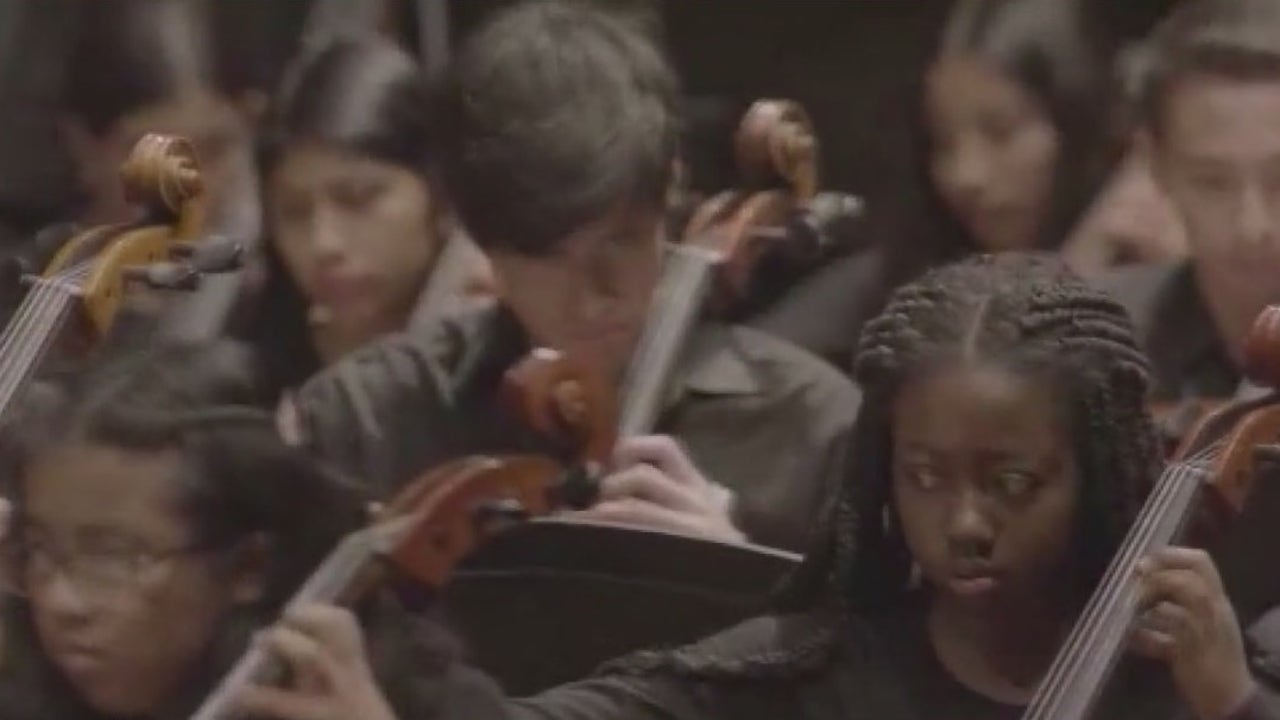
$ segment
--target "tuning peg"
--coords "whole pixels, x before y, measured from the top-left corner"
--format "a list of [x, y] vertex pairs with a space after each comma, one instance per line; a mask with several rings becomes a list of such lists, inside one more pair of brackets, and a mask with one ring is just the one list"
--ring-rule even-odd
[[518, 500], [510, 498], [502, 498], [488, 501], [479, 504], [476, 509], [478, 524], [485, 525], [491, 522], [502, 520], [511, 521], [522, 521], [528, 519], [530, 513]]
[[207, 274], [217, 274], [238, 270], [243, 263], [244, 247], [242, 242], [226, 236], [214, 235], [202, 239], [196, 242], [183, 242], [175, 244], [171, 252], [174, 257], [184, 260], [197, 272]]
[[138, 282], [155, 289], [174, 290], [192, 290], [198, 287], [200, 273], [188, 264], [173, 262], [162, 262], [126, 268], [123, 275], [127, 281]]
[[488, 500], [478, 504], [473, 511], [474, 515], [472, 519], [476, 530], [479, 534], [484, 535], [497, 532], [511, 525], [520, 523], [529, 519], [530, 513], [518, 500], [510, 498]]
[[788, 239], [790, 235], [789, 231], [786, 227], [772, 226], [766, 226], [753, 229], [749, 231], [749, 237], [754, 240], [769, 241], [780, 241]]

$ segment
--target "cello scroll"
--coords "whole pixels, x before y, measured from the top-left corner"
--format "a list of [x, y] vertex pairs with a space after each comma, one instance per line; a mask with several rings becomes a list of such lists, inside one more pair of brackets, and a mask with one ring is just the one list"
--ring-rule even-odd
[[842, 246], [839, 225], [862, 216], [862, 201], [844, 193], [819, 193], [820, 177], [818, 158], [820, 146], [810, 118], [804, 108], [794, 101], [770, 99], [755, 102], [742, 118], [734, 140], [736, 165], [743, 184], [740, 189], [723, 192], [700, 204], [685, 228], [683, 244], [705, 248], [721, 257], [712, 300], [713, 309], [722, 315], [738, 316], [769, 299]]

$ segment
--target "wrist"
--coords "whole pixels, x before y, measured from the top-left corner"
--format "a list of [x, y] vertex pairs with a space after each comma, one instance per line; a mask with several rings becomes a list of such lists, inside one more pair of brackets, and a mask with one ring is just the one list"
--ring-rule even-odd
[[1250, 676], [1247, 680], [1237, 683], [1232, 691], [1223, 693], [1220, 701], [1214, 702], [1198, 715], [1204, 720], [1248, 720], [1253, 717], [1252, 709], [1258, 696], [1257, 687]]

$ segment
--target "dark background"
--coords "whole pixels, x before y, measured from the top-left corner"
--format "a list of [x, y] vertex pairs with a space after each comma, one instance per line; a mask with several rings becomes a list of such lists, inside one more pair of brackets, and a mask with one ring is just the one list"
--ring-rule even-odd
[[[689, 108], [694, 186], [710, 190], [730, 183], [729, 140], [738, 114], [754, 98], [771, 96], [797, 99], [810, 110], [821, 138], [824, 173], [829, 186], [862, 194], [873, 200], [891, 196], [908, 181], [904, 151], [909, 135], [915, 86], [951, 2], [947, 0], [595, 0], [636, 12], [662, 39], [684, 79]], [[75, 24], [76, 0], [0, 0], [0, 213], [0, 223], [13, 241], [65, 213], [74, 182], [57, 145], [56, 106], [63, 52]], [[312, 0], [214, 0], [214, 14], [222, 40], [221, 52], [226, 73], [240, 86], [270, 89], [296, 46], [297, 36]], [[1084, 0], [1114, 29], [1128, 36], [1140, 35], [1173, 0]], [[512, 0], [450, 0], [451, 44], [488, 13]], [[414, 1], [392, 0], [404, 22], [407, 43], [417, 49]]]

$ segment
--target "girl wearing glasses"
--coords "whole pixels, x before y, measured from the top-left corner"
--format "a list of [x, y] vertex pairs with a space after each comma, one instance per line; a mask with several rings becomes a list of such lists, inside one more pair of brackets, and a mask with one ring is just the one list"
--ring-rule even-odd
[[[244, 352], [232, 345], [162, 348], [110, 360], [47, 391], [20, 419], [8, 455], [14, 515], [5, 545], [5, 655], [0, 671], [0, 716], [8, 720], [71, 720], [103, 718], [185, 718], [245, 648], [255, 630], [278, 616], [283, 604], [345, 533], [362, 524], [362, 498], [277, 438], [272, 413], [259, 411], [263, 393], [250, 378]], [[365, 610], [374, 629], [369, 651], [388, 667], [437, 668], [446, 651], [428, 653], [406, 617], [388, 600]], [[435, 686], [379, 675], [395, 708], [410, 718]]]

